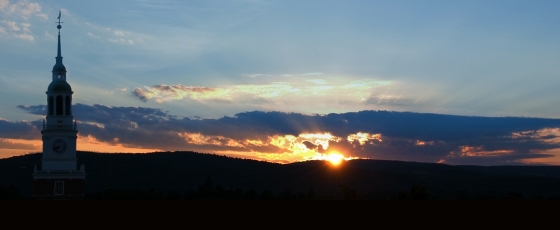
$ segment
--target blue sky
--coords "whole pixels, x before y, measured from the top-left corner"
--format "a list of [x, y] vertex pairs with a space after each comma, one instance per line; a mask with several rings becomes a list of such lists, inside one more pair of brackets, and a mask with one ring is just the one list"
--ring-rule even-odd
[[[344, 113], [371, 110], [406, 111], [470, 116], [560, 118], [560, 89], [560, 21], [558, 1], [291, 1], [243, 0], [219, 1], [42, 1], [0, 0], [0, 88], [3, 98], [0, 108], [0, 118], [11, 125], [39, 120], [41, 116], [20, 108], [46, 104], [46, 89], [51, 79], [50, 73], [56, 57], [56, 18], [62, 9], [62, 54], [68, 73], [68, 81], [74, 90], [73, 103], [91, 106], [98, 104], [111, 107], [136, 107], [157, 109], [179, 118], [202, 119], [218, 119], [250, 111], [273, 111], [312, 114]], [[162, 147], [118, 143], [133, 148], [166, 150]]]

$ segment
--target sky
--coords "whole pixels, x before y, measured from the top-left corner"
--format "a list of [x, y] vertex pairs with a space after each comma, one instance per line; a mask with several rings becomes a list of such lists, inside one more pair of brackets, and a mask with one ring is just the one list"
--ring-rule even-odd
[[78, 124], [78, 150], [112, 152], [194, 151], [283, 163], [324, 158], [335, 152], [349, 159], [361, 158], [478, 165], [543, 164], [560, 165], [560, 64], [560, 1], [473, 0], [469, 1], [439, 0], [381, 1], [372, 0], [322, 1], [268, 0], [190, 1], [179, 0], [71, 1], [0, 0], [0, 158], [8, 157], [41, 151], [41, 125], [45, 115], [46, 91], [55, 61], [58, 31], [55, 22], [60, 10], [62, 23], [61, 36], [63, 61], [68, 71], [67, 80], [73, 88], [74, 117]]

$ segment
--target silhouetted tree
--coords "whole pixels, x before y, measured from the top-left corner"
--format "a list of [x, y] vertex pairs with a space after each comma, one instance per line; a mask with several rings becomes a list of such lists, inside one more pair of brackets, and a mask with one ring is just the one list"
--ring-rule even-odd
[[263, 191], [260, 197], [261, 197], [262, 200], [274, 200], [276, 198], [272, 191], [267, 189]]
[[250, 200], [254, 200], [258, 198], [258, 196], [256, 192], [252, 187], [251, 189], [250, 189], [246, 192], [244, 196], [246, 200], [247, 199]]
[[23, 199], [23, 197], [20, 192], [15, 186], [11, 185], [7, 186], [2, 184], [1, 186], [0, 184], [0, 200], [18, 200]]
[[427, 192], [427, 188], [425, 186], [419, 185], [414, 185], [410, 190], [410, 198], [413, 200], [427, 200], [430, 198]]
[[356, 190], [354, 189], [352, 189], [347, 186], [341, 185], [340, 187], [342, 191], [343, 195], [343, 198], [346, 200], [358, 200], [359, 198], [359, 196]]
[[410, 199], [406, 192], [400, 191], [396, 194], [398, 195], [394, 198], [391, 199], [400, 200], [408, 200]]

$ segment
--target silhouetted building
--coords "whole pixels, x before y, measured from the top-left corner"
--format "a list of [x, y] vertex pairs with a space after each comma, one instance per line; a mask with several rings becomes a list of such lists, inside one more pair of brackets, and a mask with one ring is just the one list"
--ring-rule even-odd
[[33, 197], [39, 199], [81, 199], [84, 195], [84, 184], [86, 173], [83, 165], [77, 170], [76, 146], [77, 136], [77, 126], [72, 114], [72, 96], [73, 92], [70, 85], [66, 82], [66, 69], [62, 62], [60, 34], [61, 25], [59, 12], [58, 23], [58, 47], [56, 61], [52, 71], [52, 80], [46, 92], [47, 96], [47, 110], [46, 120], [43, 121], [42, 136], [43, 145], [42, 160], [42, 165], [39, 171], [36, 166], [33, 174], [34, 180]]

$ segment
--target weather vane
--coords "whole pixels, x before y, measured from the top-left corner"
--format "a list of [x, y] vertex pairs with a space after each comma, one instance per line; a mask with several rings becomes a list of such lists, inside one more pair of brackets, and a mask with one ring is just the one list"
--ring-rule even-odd
[[58, 22], [54, 22], [58, 24], [57, 28], [60, 30], [61, 29], [61, 25], [59, 24], [64, 23], [60, 21], [61, 17], [61, 9], [59, 12], [59, 15], [57, 19], [58, 19]]

